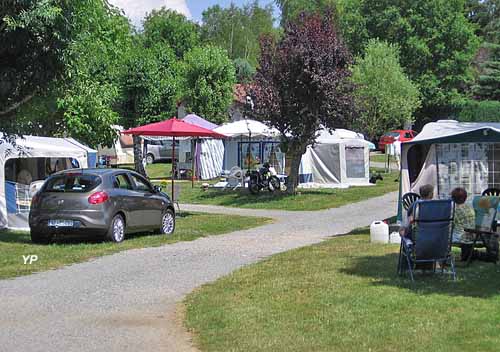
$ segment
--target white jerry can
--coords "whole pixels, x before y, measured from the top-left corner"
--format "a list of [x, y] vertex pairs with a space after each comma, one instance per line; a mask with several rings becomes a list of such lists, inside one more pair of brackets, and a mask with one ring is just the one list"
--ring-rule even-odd
[[370, 241], [373, 243], [388, 243], [389, 241], [389, 228], [388, 224], [387, 224], [382, 221], [374, 221], [370, 226]]
[[389, 242], [392, 244], [400, 244], [401, 242], [401, 237], [399, 233], [400, 232], [392, 232], [389, 236]]

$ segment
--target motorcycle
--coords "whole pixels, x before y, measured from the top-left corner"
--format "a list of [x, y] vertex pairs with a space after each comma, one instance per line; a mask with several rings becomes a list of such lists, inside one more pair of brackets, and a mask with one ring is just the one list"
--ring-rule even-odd
[[264, 163], [262, 167], [258, 170], [253, 170], [248, 174], [249, 178], [248, 188], [251, 194], [258, 194], [262, 189], [267, 188], [271, 192], [281, 189], [281, 184], [280, 179], [276, 176], [276, 172], [268, 163]]

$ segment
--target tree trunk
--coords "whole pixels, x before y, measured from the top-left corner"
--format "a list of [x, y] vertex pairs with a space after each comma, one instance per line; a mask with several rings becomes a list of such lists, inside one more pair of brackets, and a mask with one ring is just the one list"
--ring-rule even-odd
[[145, 171], [142, 160], [143, 158], [141, 144], [141, 138], [138, 136], [134, 135], [133, 137], [134, 153], [134, 165], [135, 171], [144, 176], [147, 177], [146, 171]]
[[291, 166], [290, 173], [287, 180], [287, 193], [292, 194], [296, 194], [296, 189], [299, 183], [299, 171], [301, 160], [301, 158], [304, 153], [307, 146], [294, 148], [290, 148], [289, 153], [291, 157]]

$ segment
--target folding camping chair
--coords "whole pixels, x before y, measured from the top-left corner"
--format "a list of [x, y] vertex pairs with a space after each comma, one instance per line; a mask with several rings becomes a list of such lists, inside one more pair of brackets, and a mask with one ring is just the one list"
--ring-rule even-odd
[[408, 210], [413, 204], [413, 203], [421, 198], [419, 194], [411, 192], [410, 192], [403, 195], [402, 200], [403, 207], [405, 211], [409, 211]]
[[[484, 196], [500, 196], [500, 189], [496, 188], [487, 188], [487, 189], [483, 191], [481, 195]], [[492, 231], [496, 231], [498, 226], [499, 221], [496, 221], [492, 229], [494, 230]]]
[[500, 196], [500, 189], [496, 188], [488, 188], [482, 192], [482, 196]]
[[412, 230], [413, 238], [402, 238], [402, 249], [399, 261], [399, 274], [403, 275], [405, 262], [411, 279], [414, 282], [414, 272], [418, 267], [427, 264], [431, 264], [434, 273], [438, 262], [441, 266], [441, 272], [444, 273], [444, 265], [449, 264], [454, 280], [456, 280], [455, 266], [453, 257], [451, 253], [451, 243], [453, 226], [454, 208], [454, 203], [450, 200], [420, 200], [416, 202], [414, 212], [414, 220]]
[[[405, 212], [407, 213], [408, 211], [415, 202], [421, 198], [419, 194], [411, 192], [404, 194], [402, 198], [402, 205]], [[401, 241], [399, 255], [399, 259], [398, 263], [397, 272], [399, 273], [401, 269], [403, 256], [402, 257], [403, 245], [403, 241]]]
[[475, 229], [464, 229], [466, 233], [470, 235], [472, 241], [465, 241], [457, 244], [464, 246], [470, 246], [469, 254], [467, 260], [467, 264], [470, 264], [473, 254], [475, 248], [486, 248], [486, 259], [495, 263], [498, 261], [499, 257], [499, 242], [498, 244], [499, 234], [495, 232], [496, 224], [496, 220], [497, 212], [500, 201], [500, 197], [490, 196], [476, 196], [473, 200], [473, 206], [475, 213]]

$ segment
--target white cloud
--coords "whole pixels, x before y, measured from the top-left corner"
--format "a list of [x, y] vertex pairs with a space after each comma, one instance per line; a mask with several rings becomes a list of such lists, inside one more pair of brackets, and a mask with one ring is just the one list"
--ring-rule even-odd
[[110, 0], [110, 3], [124, 10], [125, 13], [136, 27], [142, 27], [142, 21], [147, 13], [154, 9], [158, 9], [164, 6], [167, 8], [174, 10], [184, 15], [191, 20], [191, 13], [187, 5], [186, 0]]

